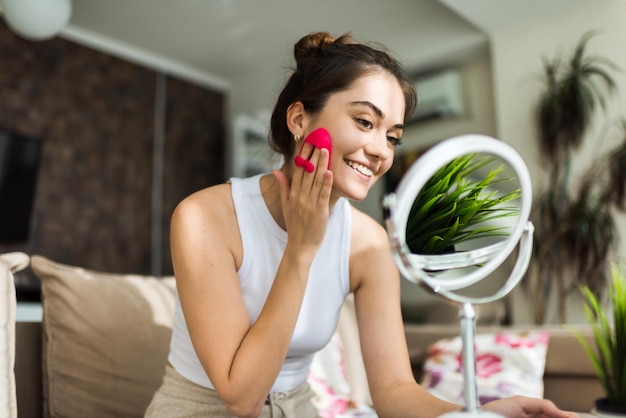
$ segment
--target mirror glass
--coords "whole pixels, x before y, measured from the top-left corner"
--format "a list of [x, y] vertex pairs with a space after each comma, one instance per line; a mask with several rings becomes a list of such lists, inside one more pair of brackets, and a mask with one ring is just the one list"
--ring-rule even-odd
[[[472, 286], [493, 273], [513, 255], [517, 255], [518, 261], [512, 268], [511, 274], [518, 276], [521, 270], [525, 270], [530, 256], [531, 232], [528, 221], [531, 193], [529, 175], [523, 160], [511, 147], [495, 139], [478, 135], [467, 135], [440, 142], [416, 160], [402, 178], [395, 193], [389, 194], [385, 200], [387, 223], [399, 268], [404, 277], [416, 283], [424, 284], [437, 293], [455, 292]], [[523, 235], [526, 254], [515, 252]], [[509, 288], [511, 284], [507, 281], [504, 287]]]
[[518, 178], [505, 161], [489, 153], [482, 152], [465, 154], [444, 165], [433, 175], [429, 178], [414, 200], [408, 218], [406, 229], [406, 237], [407, 245], [411, 253], [422, 255], [445, 255], [457, 252], [466, 252], [478, 248], [500, 244], [509, 237], [519, 214], [519, 201], [520, 187]]

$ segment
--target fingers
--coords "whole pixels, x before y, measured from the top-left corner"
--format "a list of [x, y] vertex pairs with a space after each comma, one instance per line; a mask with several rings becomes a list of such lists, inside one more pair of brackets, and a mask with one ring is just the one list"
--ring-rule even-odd
[[313, 157], [315, 153], [315, 147], [309, 143], [305, 142], [301, 148], [300, 154], [296, 156], [294, 161], [296, 166], [304, 169], [308, 173], [312, 173], [315, 169], [314, 162], [310, 161]]
[[310, 188], [312, 196], [318, 201], [318, 209], [329, 203], [330, 191], [333, 182], [328, 182], [329, 178], [332, 179], [332, 173], [326, 168], [327, 166], [328, 151], [324, 149], [316, 149], [313, 156], [310, 161], [316, 167], [314, 173], [305, 175], [305, 178], [309, 178], [311, 182]]
[[319, 195], [318, 201], [320, 205], [324, 204], [328, 205], [330, 198], [332, 188], [333, 180], [333, 174], [329, 169], [323, 173], [322, 182]]
[[301, 150], [299, 155], [294, 160], [296, 167], [294, 171], [291, 183], [290, 195], [290, 199], [297, 197], [301, 204], [309, 205], [312, 210], [328, 209], [332, 185], [332, 174], [327, 168], [329, 163], [330, 155], [328, 149], [318, 148], [309, 143], [305, 143]]
[[548, 400], [536, 398], [532, 398], [521, 396], [515, 396], [498, 400], [486, 404], [481, 408], [509, 417], [516, 417], [557, 418], [576, 418], [577, 414], [561, 410], [552, 402]]
[[562, 410], [557, 407], [552, 401], [544, 399], [531, 398], [525, 397], [520, 397], [521, 401], [519, 402], [525, 403], [524, 409], [529, 412], [534, 413], [534, 417], [535, 416], [558, 418], [575, 417], [576, 415]]
[[314, 171], [315, 167], [309, 160], [307, 160], [300, 156], [296, 156], [295, 161], [295, 165], [298, 167], [302, 167], [306, 172], [310, 173]]
[[292, 193], [298, 193], [302, 192], [318, 194], [323, 184], [329, 161], [329, 150], [317, 148], [309, 143], [305, 143], [301, 149], [300, 154], [294, 158], [295, 169], [292, 180]]
[[313, 173], [317, 167], [329, 167], [329, 162], [330, 152], [324, 148], [317, 148], [313, 145], [309, 143], [305, 143], [301, 149], [300, 154], [295, 157], [294, 162], [295, 166], [303, 169], [307, 173]]

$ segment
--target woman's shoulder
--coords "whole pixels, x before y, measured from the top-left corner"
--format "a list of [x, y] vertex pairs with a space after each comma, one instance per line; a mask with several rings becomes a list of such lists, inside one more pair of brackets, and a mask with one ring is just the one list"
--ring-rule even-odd
[[[350, 259], [351, 283], [351, 289], [354, 291], [359, 288], [365, 283], [382, 283], [388, 280], [395, 280], [395, 266], [391, 253], [391, 249], [387, 232], [381, 224], [370, 216], [354, 208], [353, 213]], [[381, 278], [386, 278], [386, 280], [381, 281]]]
[[388, 246], [388, 236], [384, 227], [371, 216], [352, 206], [352, 239], [353, 247], [362, 250], [377, 250], [381, 248], [381, 246]]
[[[216, 199], [221, 200], [230, 200], [231, 188], [230, 183], [220, 183], [222, 184], [213, 185], [197, 191], [187, 196], [180, 202], [178, 206], [210, 205], [211, 202]], [[219, 205], [212, 205], [210, 206], [221, 206]]]
[[231, 196], [231, 184], [226, 183], [208, 187], [195, 192], [183, 199], [176, 207], [172, 215], [172, 224], [192, 224], [195, 226], [223, 225], [230, 220], [234, 220], [234, 209]]

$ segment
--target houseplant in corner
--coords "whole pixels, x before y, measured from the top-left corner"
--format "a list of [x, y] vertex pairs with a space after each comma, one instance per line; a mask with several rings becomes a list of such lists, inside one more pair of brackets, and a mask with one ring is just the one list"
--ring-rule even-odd
[[597, 399], [593, 413], [601, 417], [613, 417], [617, 416], [626, 417], [626, 265], [613, 265], [612, 272], [612, 279], [608, 294], [612, 316], [606, 313], [597, 296], [586, 286], [581, 287], [585, 302], [584, 308], [586, 316], [593, 330], [593, 338], [594, 348], [582, 335], [578, 335], [579, 340], [585, 349], [604, 388], [607, 397]]
[[[610, 270], [610, 259], [618, 241], [618, 234], [615, 222], [615, 214], [626, 210], [626, 171], [622, 168], [626, 153], [626, 132], [620, 122], [613, 117], [596, 113], [601, 109], [607, 110], [607, 100], [618, 89], [614, 76], [620, 69], [607, 58], [588, 54], [588, 43], [595, 33], [589, 32], [583, 35], [571, 56], [565, 61], [558, 58], [544, 61], [543, 80], [546, 86], [538, 101], [536, 110], [539, 146], [548, 177], [545, 185], [539, 189], [533, 204], [533, 222], [536, 228], [533, 260], [529, 271], [533, 273], [523, 282], [533, 303], [533, 314], [536, 325], [547, 321], [547, 311], [552, 295], [556, 295], [558, 320], [561, 324], [567, 322], [567, 299], [582, 285], [587, 286], [600, 299]], [[596, 158], [585, 165], [587, 169], [579, 170], [581, 163], [578, 152], [585, 141], [595, 141]], [[607, 129], [598, 138], [589, 128], [594, 121], [601, 121]], [[608, 143], [600, 143], [604, 138], [616, 143], [609, 148]]]

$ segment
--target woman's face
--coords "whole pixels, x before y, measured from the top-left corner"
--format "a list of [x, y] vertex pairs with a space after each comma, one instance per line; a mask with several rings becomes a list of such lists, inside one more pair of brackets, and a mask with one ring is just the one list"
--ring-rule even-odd
[[357, 79], [349, 89], [330, 96], [323, 110], [305, 125], [305, 135], [317, 128], [326, 128], [331, 136], [332, 146], [330, 169], [333, 173], [333, 194], [353, 200], [363, 200], [372, 186], [392, 165], [394, 154], [394, 148], [402, 136], [405, 105], [403, 92], [395, 77], [385, 72], [377, 71]]

